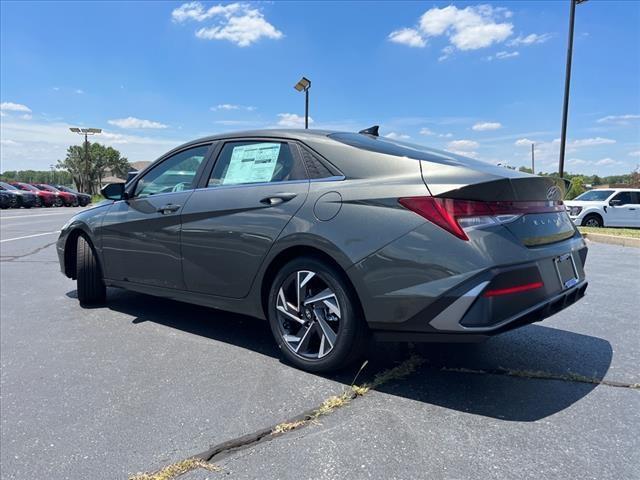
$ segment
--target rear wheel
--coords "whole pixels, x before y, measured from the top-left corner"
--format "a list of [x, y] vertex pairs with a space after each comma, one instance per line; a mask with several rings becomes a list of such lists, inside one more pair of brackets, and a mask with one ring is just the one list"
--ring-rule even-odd
[[93, 305], [103, 303], [106, 298], [106, 288], [102, 276], [95, 252], [85, 237], [81, 236], [77, 239], [76, 262], [77, 292], [79, 301], [82, 306]]
[[270, 290], [268, 308], [269, 320], [272, 332], [278, 345], [286, 359], [301, 369], [314, 372], [329, 371], [346, 366], [362, 355], [368, 336], [368, 331], [351, 287], [338, 269], [321, 260], [311, 257], [303, 257], [287, 263], [276, 276]]
[[603, 221], [599, 214], [589, 214], [584, 218], [582, 222], [582, 226], [593, 227], [603, 227]]

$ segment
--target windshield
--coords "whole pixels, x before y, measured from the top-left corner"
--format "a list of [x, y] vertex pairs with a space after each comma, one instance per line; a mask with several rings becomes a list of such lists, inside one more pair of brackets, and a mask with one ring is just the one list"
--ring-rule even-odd
[[575, 198], [575, 200], [586, 201], [603, 201], [607, 199], [613, 192], [613, 190], [593, 190], [584, 193]]
[[7, 190], [18, 190], [17, 188], [11, 185], [4, 182], [0, 182], [0, 186]]

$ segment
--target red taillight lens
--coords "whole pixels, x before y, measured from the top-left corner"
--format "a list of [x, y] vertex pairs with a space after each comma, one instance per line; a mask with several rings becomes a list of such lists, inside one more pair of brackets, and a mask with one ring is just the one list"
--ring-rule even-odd
[[[560, 212], [566, 211], [562, 201], [528, 201], [524, 202], [512, 201], [495, 201], [489, 202], [453, 199], [425, 196], [418, 197], [406, 197], [398, 199], [400, 204], [420, 215], [463, 240], [469, 240], [460, 224], [459, 219], [481, 218], [490, 219], [492, 223], [503, 223], [524, 214]], [[465, 226], [474, 224], [472, 222], [464, 221]]]
[[505, 295], [519, 293], [536, 289], [543, 287], [543, 282], [534, 282], [530, 283], [507, 288], [486, 290], [483, 294], [484, 297], [492, 297]]

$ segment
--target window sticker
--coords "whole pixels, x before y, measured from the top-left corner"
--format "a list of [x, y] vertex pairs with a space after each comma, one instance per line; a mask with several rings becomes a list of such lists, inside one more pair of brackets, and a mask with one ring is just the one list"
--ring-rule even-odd
[[270, 182], [273, 176], [280, 150], [281, 143], [259, 143], [239, 146], [234, 147], [226, 174], [222, 181], [222, 185], [250, 183]]

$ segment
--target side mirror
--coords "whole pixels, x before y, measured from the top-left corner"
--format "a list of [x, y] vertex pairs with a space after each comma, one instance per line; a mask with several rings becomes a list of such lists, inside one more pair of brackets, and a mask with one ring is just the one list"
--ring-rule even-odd
[[609, 205], [613, 207], [618, 206], [621, 204], [621, 200], [617, 199], [614, 199], [609, 202]]
[[107, 185], [101, 189], [101, 194], [106, 198], [112, 200], [122, 200], [127, 198], [125, 190], [125, 183], [112, 183]]

